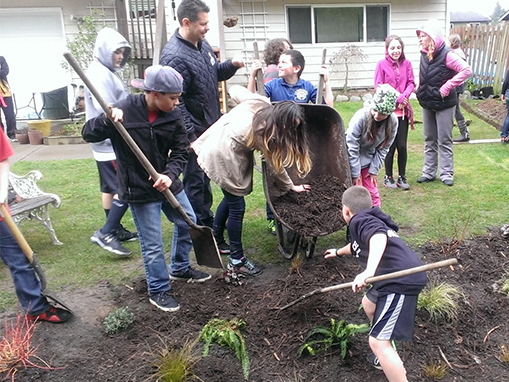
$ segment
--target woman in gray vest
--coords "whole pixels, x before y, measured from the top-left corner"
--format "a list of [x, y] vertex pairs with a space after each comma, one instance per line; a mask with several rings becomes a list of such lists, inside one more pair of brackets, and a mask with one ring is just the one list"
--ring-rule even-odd
[[423, 131], [424, 141], [424, 163], [421, 177], [417, 179], [418, 184], [434, 181], [437, 175], [437, 167], [439, 170], [439, 178], [446, 186], [453, 186], [454, 167], [453, 162], [453, 144], [452, 135], [453, 121], [457, 100], [456, 87], [460, 85], [472, 74], [470, 66], [449, 48], [445, 45], [440, 28], [430, 25], [416, 30], [421, 48], [421, 53], [419, 81], [419, 87], [417, 91], [417, 97], [422, 108]]

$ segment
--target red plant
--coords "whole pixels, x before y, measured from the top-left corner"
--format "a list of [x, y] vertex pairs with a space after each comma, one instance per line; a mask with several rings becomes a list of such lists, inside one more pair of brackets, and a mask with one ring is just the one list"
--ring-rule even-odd
[[37, 349], [32, 344], [32, 340], [36, 327], [36, 323], [28, 320], [25, 316], [18, 314], [15, 323], [11, 322], [5, 321], [5, 331], [4, 336], [0, 341], [0, 373], [7, 372], [4, 380], [10, 377], [13, 382], [15, 375], [20, 368], [36, 367], [42, 369], [52, 369], [47, 363], [35, 354]]

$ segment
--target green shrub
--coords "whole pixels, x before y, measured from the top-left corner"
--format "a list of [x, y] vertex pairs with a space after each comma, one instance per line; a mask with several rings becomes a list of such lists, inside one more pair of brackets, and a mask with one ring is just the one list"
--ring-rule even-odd
[[106, 316], [103, 323], [104, 323], [105, 331], [106, 333], [111, 335], [127, 329], [134, 321], [134, 313], [130, 312], [128, 307], [116, 309]]
[[333, 347], [339, 346], [341, 350], [341, 357], [345, 359], [350, 337], [358, 333], [364, 333], [368, 332], [370, 328], [369, 324], [363, 324], [359, 325], [353, 324], [346, 324], [344, 320], [336, 321], [333, 317], [330, 320], [331, 327], [318, 326], [310, 330], [305, 337], [305, 342], [299, 349], [299, 356], [306, 352], [313, 356], [318, 352], [326, 350]]

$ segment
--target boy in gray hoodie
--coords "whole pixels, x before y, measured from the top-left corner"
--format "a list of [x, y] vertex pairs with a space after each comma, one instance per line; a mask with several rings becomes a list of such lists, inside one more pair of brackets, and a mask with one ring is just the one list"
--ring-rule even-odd
[[[129, 241], [136, 240], [137, 234], [126, 230], [120, 222], [128, 207], [127, 203], [119, 202], [117, 195], [117, 168], [115, 154], [110, 139], [99, 142], [90, 143], [99, 172], [102, 202], [107, 218], [105, 225], [91, 236], [90, 240], [108, 251], [121, 256], [128, 256], [133, 252], [121, 245], [121, 241]], [[98, 34], [94, 49], [94, 59], [87, 70], [87, 74], [103, 98], [109, 105], [126, 98], [128, 94], [127, 87], [118, 73], [124, 66], [130, 57], [131, 47], [125, 38], [118, 32], [110, 28], [103, 28]], [[103, 109], [87, 88], [85, 88], [86, 121], [103, 114]]]

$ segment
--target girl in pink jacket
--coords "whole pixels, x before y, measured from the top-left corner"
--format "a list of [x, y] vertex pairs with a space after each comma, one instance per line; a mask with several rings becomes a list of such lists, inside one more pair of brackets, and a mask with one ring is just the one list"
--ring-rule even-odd
[[[394, 189], [398, 187], [407, 191], [410, 187], [407, 182], [405, 173], [407, 161], [407, 141], [409, 124], [414, 130], [413, 123], [413, 111], [409, 99], [415, 87], [413, 69], [410, 61], [405, 58], [403, 41], [397, 35], [391, 35], [386, 38], [385, 43], [386, 50], [384, 59], [378, 62], [375, 72], [375, 80], [374, 85], [375, 89], [381, 84], [388, 84], [397, 90], [400, 94], [397, 100], [396, 110], [394, 112], [398, 118], [398, 127], [396, 137], [385, 159], [385, 170], [384, 185], [388, 188]], [[397, 182], [393, 179], [393, 161], [396, 148], [398, 152], [398, 168], [399, 174]]]

